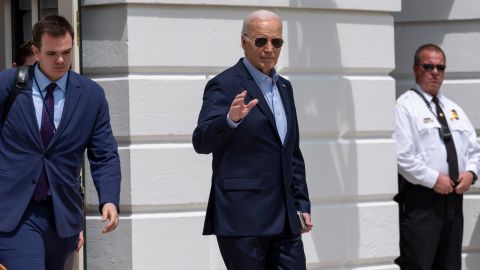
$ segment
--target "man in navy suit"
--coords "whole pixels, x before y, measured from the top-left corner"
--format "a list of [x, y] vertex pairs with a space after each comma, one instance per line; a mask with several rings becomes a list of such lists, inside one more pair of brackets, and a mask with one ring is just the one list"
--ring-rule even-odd
[[[40, 60], [30, 68], [27, 85], [15, 99], [1, 128], [0, 143], [0, 262], [10, 270], [62, 270], [69, 255], [83, 243], [78, 239], [83, 226], [83, 204], [80, 189], [80, 171], [85, 150], [89, 159], [92, 177], [99, 196], [99, 203], [103, 221], [110, 220], [102, 231], [106, 233], [112, 231], [117, 227], [121, 175], [117, 145], [111, 130], [108, 106], [103, 89], [93, 81], [70, 70], [74, 35], [72, 27], [64, 17], [53, 15], [44, 18], [33, 26], [33, 50]], [[0, 73], [0, 111], [2, 111], [16, 78], [15, 68]]]
[[[240, 41], [245, 55], [237, 64], [221, 73], [207, 83], [205, 88], [202, 107], [199, 115], [198, 124], [193, 134], [193, 146], [198, 153], [206, 154], [213, 153], [213, 168], [212, 183], [203, 234], [216, 234], [220, 250], [227, 268], [236, 270], [287, 269], [291, 270], [306, 269], [306, 263], [301, 234], [311, 230], [310, 204], [305, 176], [305, 166], [299, 146], [299, 133], [291, 83], [276, 73], [275, 67], [283, 44], [281, 20], [277, 14], [263, 9], [251, 13], [245, 18]], [[306, 223], [306, 228], [301, 229], [298, 210]]]

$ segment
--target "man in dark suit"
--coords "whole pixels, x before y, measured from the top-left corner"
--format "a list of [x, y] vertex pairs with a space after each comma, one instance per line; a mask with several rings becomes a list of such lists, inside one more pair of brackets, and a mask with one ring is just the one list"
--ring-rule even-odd
[[[241, 42], [245, 56], [237, 64], [223, 72], [208, 82], [204, 92], [202, 108], [199, 115], [198, 124], [193, 134], [193, 146], [198, 153], [208, 154], [213, 152], [213, 170], [212, 183], [203, 234], [215, 234], [225, 263], [228, 269], [258, 270], [263, 269], [306, 269], [306, 264], [301, 233], [311, 231], [310, 204], [305, 176], [305, 166], [299, 146], [299, 133], [291, 83], [277, 74], [275, 68], [283, 43], [281, 20], [277, 14], [263, 9], [250, 14], [245, 18], [241, 38]], [[297, 211], [305, 219], [306, 227], [301, 229]]]
[[[113, 230], [117, 227], [121, 175], [116, 143], [111, 130], [108, 106], [103, 89], [93, 81], [70, 70], [74, 34], [71, 25], [62, 16], [48, 16], [36, 23], [33, 29], [33, 49], [39, 60], [30, 68], [29, 78], [23, 91], [18, 94], [9, 111], [1, 130], [0, 143], [0, 262], [10, 270], [63, 270], [66, 260], [79, 244], [79, 236], [83, 226], [83, 208], [80, 190], [80, 170], [85, 150], [87, 150], [93, 180], [99, 196], [99, 203], [103, 221], [110, 220], [103, 230], [104, 234]], [[0, 111], [3, 111], [7, 97], [16, 79], [15, 68], [0, 73]]]

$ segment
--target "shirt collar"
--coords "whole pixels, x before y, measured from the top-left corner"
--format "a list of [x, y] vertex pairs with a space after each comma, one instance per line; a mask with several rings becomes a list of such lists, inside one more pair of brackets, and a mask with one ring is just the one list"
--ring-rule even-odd
[[249, 72], [255, 81], [259, 86], [261, 85], [265, 85], [267, 86], [272, 84], [272, 79], [275, 85], [277, 81], [279, 77], [279, 75], [274, 67], [270, 74], [272, 76], [269, 76], [260, 71], [251, 64], [245, 56], [242, 61]]
[[[428, 101], [431, 103], [433, 103], [432, 98], [433, 100], [433, 96], [429, 93], [422, 89], [420, 85], [416, 84], [416, 90], [417, 88], [420, 92], [426, 99]], [[444, 105], [444, 99], [443, 95], [442, 95], [439, 90], [439, 94], [438, 92], [437, 97], [439, 101], [439, 102], [443, 107]]]
[[[44, 73], [40, 70], [38, 62], [35, 65], [34, 70], [34, 74], [36, 81], [38, 84], [38, 86], [42, 92], [46, 92], [46, 87], [51, 83], [52, 83]], [[57, 88], [64, 92], [65, 93], [66, 92], [68, 75], [69, 72], [66, 72], [62, 77], [55, 82], [57, 84]]]

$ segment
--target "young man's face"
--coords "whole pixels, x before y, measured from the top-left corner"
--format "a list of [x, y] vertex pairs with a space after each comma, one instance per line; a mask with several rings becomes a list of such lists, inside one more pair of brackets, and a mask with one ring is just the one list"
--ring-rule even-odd
[[72, 60], [72, 54], [73, 44], [71, 35], [67, 32], [64, 36], [56, 37], [52, 36], [48, 33], [44, 33], [41, 39], [41, 45], [40, 49], [35, 46], [32, 47], [34, 52], [38, 57], [38, 61], [40, 70], [53, 82], [55, 82], [65, 74], [70, 68]]

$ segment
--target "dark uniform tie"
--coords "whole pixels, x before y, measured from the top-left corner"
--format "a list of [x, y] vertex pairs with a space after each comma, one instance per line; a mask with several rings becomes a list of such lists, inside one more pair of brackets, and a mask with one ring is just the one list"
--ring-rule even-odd
[[456, 150], [452, 135], [446, 120], [445, 115], [439, 104], [439, 99], [435, 96], [432, 100], [436, 107], [437, 117], [441, 125], [441, 130], [440, 134], [445, 144], [447, 155], [447, 161], [449, 169], [449, 174], [451, 179], [457, 183], [459, 175], [458, 162]]
[[[42, 108], [42, 113], [41, 126], [40, 131], [45, 149], [47, 148], [54, 134], [54, 121], [53, 123], [54, 115], [54, 101], [53, 92], [56, 87], [56, 83], [52, 83], [47, 86], [47, 91]], [[34, 200], [37, 202], [45, 200], [48, 195], [48, 182], [45, 167], [43, 167], [41, 174], [34, 193]]]

